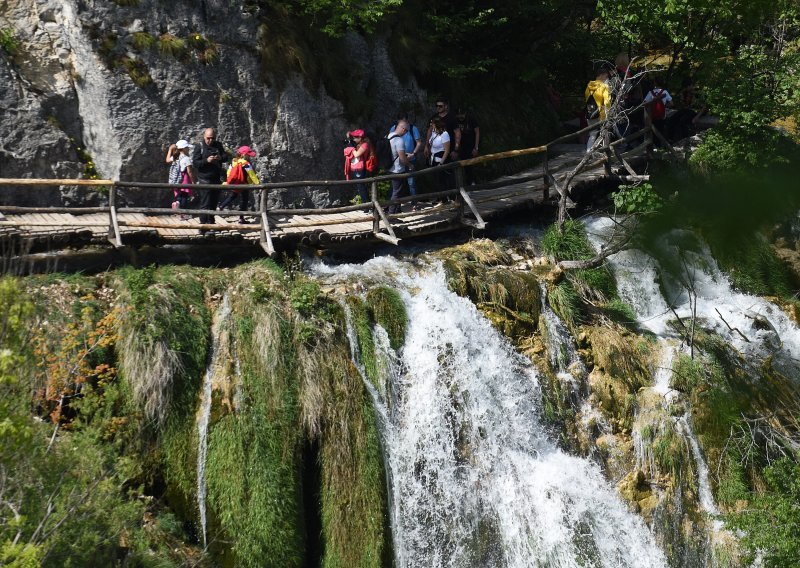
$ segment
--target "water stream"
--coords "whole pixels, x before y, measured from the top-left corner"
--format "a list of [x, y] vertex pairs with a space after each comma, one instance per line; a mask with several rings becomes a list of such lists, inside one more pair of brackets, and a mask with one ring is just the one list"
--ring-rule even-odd
[[[397, 565], [403, 567], [492, 567], [666, 566], [666, 559], [642, 519], [631, 513], [593, 462], [560, 451], [541, 423], [539, 377], [529, 361], [518, 354], [469, 301], [448, 290], [443, 269], [437, 265], [414, 266], [384, 256], [361, 264], [336, 267], [317, 266], [314, 271], [322, 278], [385, 282], [400, 292], [410, 319], [405, 342], [400, 352], [387, 357], [392, 398], [374, 397], [384, 408], [386, 462], [391, 473]], [[380, 348], [386, 352], [391, 349], [385, 341]]]
[[[754, 354], [764, 352], [763, 343], [771, 353], [777, 350], [771, 337], [752, 325], [753, 313], [766, 314], [775, 319], [778, 309], [762, 299], [734, 292], [706, 248], [683, 232], [674, 231], [663, 237], [658, 246], [680, 262], [680, 275], [662, 269], [658, 261], [640, 250], [629, 249], [606, 259], [617, 280], [617, 287], [623, 300], [632, 306], [642, 327], [651, 331], [658, 337], [662, 352], [661, 360], [656, 369], [652, 391], [661, 397], [660, 409], [647, 409], [637, 416], [633, 434], [638, 466], [651, 475], [656, 469], [646, 441], [642, 440], [641, 431], [644, 427], [659, 433], [670, 426], [688, 441], [695, 467], [701, 509], [713, 519], [718, 519], [720, 512], [714, 501], [707, 466], [699, 443], [692, 429], [690, 411], [678, 417], [668, 417], [667, 407], [678, 394], [670, 389], [673, 361], [682, 348], [679, 335], [669, 323], [680, 317], [688, 327], [694, 313], [704, 326], [712, 327], [738, 347]], [[598, 217], [587, 221], [587, 231], [595, 247], [599, 248], [612, 225], [610, 219]], [[794, 355], [790, 343], [785, 354], [785, 361], [790, 362]], [[690, 243], [700, 251], [685, 249], [681, 246]], [[711, 525], [717, 530], [722, 528], [721, 522], [717, 520]], [[745, 332], [751, 336], [745, 341], [741, 332]], [[729, 328], [736, 327], [739, 333]]]
[[226, 293], [214, 318], [211, 334], [211, 340], [206, 371], [204, 377], [201, 402], [197, 420], [198, 436], [197, 481], [197, 498], [203, 544], [205, 549], [207, 545], [207, 520], [206, 499], [207, 489], [205, 471], [208, 446], [208, 441], [207, 437], [212, 404], [212, 386], [216, 367], [221, 331], [227, 323], [231, 313], [230, 297]]

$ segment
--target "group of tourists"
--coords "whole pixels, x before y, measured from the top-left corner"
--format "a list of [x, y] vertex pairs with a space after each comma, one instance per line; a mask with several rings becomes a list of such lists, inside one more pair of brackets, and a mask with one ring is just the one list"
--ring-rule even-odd
[[[626, 53], [621, 53], [616, 57], [614, 66], [605, 63], [599, 67], [595, 78], [588, 83], [584, 92], [585, 108], [582, 115], [581, 128], [596, 125], [606, 120], [614, 102], [619, 99], [618, 111], [614, 118], [613, 135], [620, 138], [643, 127], [646, 112], [655, 128], [665, 140], [680, 140], [694, 132], [698, 121], [707, 108], [699, 100], [694, 83], [688, 78], [682, 82], [680, 94], [676, 101], [667, 89], [660, 76], [641, 73], [631, 68], [630, 60]], [[590, 131], [586, 144], [586, 152], [592, 151], [600, 128]]]
[[[344, 171], [346, 179], [360, 180], [377, 174], [379, 170], [395, 174], [415, 171], [423, 160], [426, 168], [478, 156], [479, 151], [480, 127], [473, 117], [462, 108], [452, 114], [447, 100], [439, 99], [436, 103], [436, 110], [429, 120], [424, 136], [418, 127], [410, 122], [406, 113], [401, 112], [377, 146], [362, 128], [347, 132], [348, 144], [344, 151], [345, 160]], [[172, 208], [185, 210], [194, 202], [193, 184], [224, 185], [231, 186], [220, 203], [220, 188], [204, 189], [199, 194], [196, 205], [201, 225], [213, 225], [216, 217], [211, 212], [235, 207], [240, 213], [239, 224], [249, 223], [246, 216], [249, 206], [250, 192], [247, 186], [261, 183], [250, 160], [257, 154], [249, 145], [240, 146], [234, 153], [229, 151], [218, 141], [215, 128], [206, 128], [202, 133], [200, 142], [193, 145], [183, 138], [168, 147], [165, 162], [170, 165], [168, 183], [173, 186]], [[412, 176], [405, 179], [391, 179], [391, 199], [395, 200], [407, 194], [415, 196], [418, 190], [417, 180]], [[452, 170], [440, 170], [435, 179], [439, 190], [452, 189], [454, 185]], [[369, 203], [371, 199], [366, 181], [356, 185], [356, 193], [361, 203]], [[389, 214], [401, 212], [399, 203], [388, 207]], [[464, 181], [468, 184], [473, 183], [471, 172], [466, 168]], [[204, 226], [199, 232], [206, 235], [211, 230]], [[381, 149], [385, 155], [384, 163], [379, 164]], [[180, 219], [188, 220], [190, 215], [182, 214]], [[417, 203], [411, 202], [412, 208], [418, 210]]]
[[[193, 146], [184, 138], [169, 146], [165, 160], [170, 166], [168, 182], [174, 186], [172, 208], [177, 209], [187, 209], [193, 194], [191, 184], [231, 185], [228, 195], [219, 204], [220, 188], [208, 189], [200, 192], [198, 209], [204, 211], [218, 211], [232, 206], [238, 200], [239, 224], [249, 224], [244, 214], [248, 210], [249, 194], [248, 185], [260, 184], [260, 182], [250, 161], [257, 153], [247, 145], [240, 146], [232, 156], [217, 139], [215, 129], [207, 128], [202, 132], [201, 142]], [[215, 216], [209, 213], [199, 214], [200, 225], [215, 224]], [[207, 234], [210, 229], [200, 228], [200, 234]], [[190, 216], [183, 214], [180, 219], [187, 220]]]
[[[398, 113], [387, 134], [378, 138], [367, 134], [364, 129], [359, 128], [347, 132], [347, 143], [344, 149], [344, 175], [347, 180], [361, 180], [377, 174], [379, 170], [392, 174], [412, 172], [423, 167], [431, 167], [479, 156], [480, 128], [476, 120], [463, 107], [452, 114], [448, 101], [440, 98], [435, 101], [435, 112], [430, 118], [424, 135], [409, 119], [406, 112]], [[391, 201], [407, 195], [417, 196], [418, 186], [415, 176], [410, 176], [404, 179], [391, 179]], [[436, 175], [436, 183], [439, 191], [454, 188], [453, 169], [442, 169]], [[365, 204], [371, 200], [368, 189], [368, 183], [355, 183], [358, 201]], [[475, 183], [470, 168], [465, 168], [465, 184]], [[386, 210], [390, 213], [398, 213], [402, 210], [399, 204], [393, 204]], [[419, 206], [412, 200], [412, 210], [418, 210]]]

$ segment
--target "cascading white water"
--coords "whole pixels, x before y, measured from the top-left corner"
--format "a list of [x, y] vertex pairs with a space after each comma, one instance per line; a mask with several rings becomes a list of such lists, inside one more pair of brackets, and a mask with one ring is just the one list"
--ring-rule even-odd
[[[683, 321], [690, 321], [694, 310], [691, 289], [696, 297], [696, 316], [706, 328], [713, 330], [744, 354], [760, 358], [772, 356], [775, 367], [789, 377], [800, 377], [800, 328], [777, 306], [762, 298], [738, 292], [731, 287], [729, 279], [721, 272], [707, 246], [694, 235], [684, 230], [674, 230], [665, 234], [654, 245], [660, 256], [680, 263], [678, 271], [663, 271], [656, 259], [639, 250], [631, 249], [614, 254], [608, 261], [617, 277], [620, 296], [634, 308], [642, 325], [661, 337], [676, 337], [667, 324], [678, 315]], [[613, 221], [606, 217], [593, 217], [586, 222], [587, 231], [595, 247], [603, 244], [605, 236], [613, 230]]]
[[205, 472], [208, 444], [207, 436], [212, 404], [212, 386], [219, 344], [219, 335], [223, 327], [227, 322], [231, 313], [230, 299], [226, 292], [216, 315], [212, 329], [207, 366], [204, 377], [202, 395], [197, 421], [198, 435], [197, 480], [197, 497], [202, 536], [204, 548], [207, 547], [207, 521], [206, 498], [207, 489]]
[[421, 271], [386, 257], [370, 260], [362, 266], [316, 267], [316, 273], [324, 277], [355, 275], [390, 283], [400, 291], [409, 317], [407, 336], [394, 375], [395, 406], [389, 413], [386, 462], [392, 473], [398, 566], [455, 567], [491, 566], [495, 567], [666, 566], [666, 559], [641, 519], [630, 513], [593, 462], [563, 453], [549, 437], [539, 418], [540, 396], [537, 373], [467, 300], [448, 290], [441, 266], [424, 267]]
[[[371, 397], [378, 421], [378, 425], [381, 447], [384, 454], [391, 445], [389, 438], [394, 434], [391, 425], [390, 412], [385, 397], [385, 393], [380, 393], [369, 380], [361, 358], [358, 340], [352, 319], [352, 311], [345, 301], [341, 303], [345, 314], [346, 332], [351, 354], [351, 359]], [[390, 516], [390, 528], [395, 539], [398, 531], [395, 506], [394, 505], [394, 495], [390, 492], [393, 485], [391, 468], [387, 463], [386, 470], [386, 484], [389, 491], [388, 499]], [[396, 564], [401, 565], [397, 553], [395, 548], [395, 558]], [[385, 331], [381, 329], [385, 335]]]
[[[728, 322], [749, 330], [753, 322], [747, 324], [741, 306], [765, 308], [766, 301], [735, 293], [719, 270], [707, 250], [703, 248], [703, 255], [681, 250], [666, 237], [660, 245], [672, 253], [675, 259], [682, 258], [683, 284], [678, 279], [663, 272], [656, 260], [640, 250], [630, 249], [611, 256], [606, 260], [615, 275], [620, 296], [634, 309], [640, 325], [658, 335], [662, 350], [662, 359], [655, 373], [653, 391], [662, 397], [661, 409], [665, 409], [676, 393], [670, 389], [673, 361], [680, 347], [676, 343], [677, 334], [669, 327], [668, 322], [678, 316], [688, 322], [694, 310], [698, 317], [711, 318], [712, 309], [717, 317], [710, 324], [719, 323], [715, 329], [733, 341], [733, 334], [720, 320], [720, 314], [725, 314]], [[713, 499], [707, 466], [698, 441], [691, 427], [688, 412], [680, 417], [670, 418], [676, 431], [688, 440], [696, 466], [698, 488], [702, 510], [712, 517], [719, 517], [720, 513]], [[646, 441], [641, 439], [640, 428], [645, 427], [660, 432], [669, 425], [664, 422], [664, 413], [655, 412], [653, 416], [637, 416], [633, 436], [639, 466], [650, 473], [655, 473], [656, 469]], [[587, 232], [595, 247], [599, 249], [613, 224], [609, 218], [595, 217], [586, 221]], [[692, 301], [685, 288], [687, 284], [693, 288], [697, 300]], [[669, 304], [660, 291], [662, 284], [672, 300]], [[714, 526], [718, 531], [722, 524], [715, 521]], [[686, 235], [671, 235], [681, 237], [681, 241], [686, 242]], [[743, 342], [739, 336], [737, 344], [741, 346]], [[764, 311], [771, 313], [775, 307], [769, 309]]]

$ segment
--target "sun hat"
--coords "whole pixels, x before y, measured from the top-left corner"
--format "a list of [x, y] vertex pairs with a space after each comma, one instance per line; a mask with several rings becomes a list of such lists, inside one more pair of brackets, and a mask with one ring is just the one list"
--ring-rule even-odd
[[176, 146], [178, 149], [182, 149], [191, 147], [190, 143], [187, 141], [182, 139], [178, 141], [177, 140]]
[[355, 137], [363, 137], [364, 135], [364, 130], [360, 129], [356, 129], [348, 133], [350, 136]]
[[239, 147], [237, 151], [239, 155], [246, 155], [252, 157], [256, 156], [256, 152], [253, 150], [248, 146], [244, 145], [244, 146]]

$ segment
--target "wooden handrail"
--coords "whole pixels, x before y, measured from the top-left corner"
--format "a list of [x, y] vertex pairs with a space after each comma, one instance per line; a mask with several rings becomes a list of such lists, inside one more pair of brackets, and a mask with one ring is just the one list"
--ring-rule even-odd
[[[366, 179], [348, 180], [304, 180], [247, 185], [247, 189], [257, 191], [257, 211], [229, 211], [136, 207], [118, 207], [116, 194], [121, 189], [174, 189], [179, 186], [167, 183], [102, 180], [83, 180], [12, 178], [0, 179], [0, 187], [11, 185], [34, 186], [70, 185], [87, 186], [106, 186], [109, 190], [109, 206], [87, 207], [44, 207], [0, 206], [0, 213], [15, 214], [40, 213], [48, 214], [55, 213], [83, 214], [104, 213], [108, 215], [107, 223], [88, 221], [81, 224], [80, 219], [64, 219], [60, 224], [77, 227], [108, 227], [108, 239], [116, 246], [123, 246], [121, 228], [180, 229], [259, 231], [259, 243], [270, 256], [277, 254], [272, 242], [271, 229], [300, 228], [338, 224], [372, 222], [373, 237], [395, 244], [400, 240], [393, 229], [392, 221], [414, 213], [387, 214], [384, 209], [387, 205], [399, 205], [413, 201], [426, 201], [453, 196], [455, 201], [425, 211], [455, 211], [455, 217], [446, 214], [443, 219], [483, 229], [485, 224], [475, 204], [497, 196], [480, 196], [477, 200], [470, 197], [471, 192], [519, 184], [545, 177], [544, 198], [548, 197], [551, 186], [564, 195], [553, 174], [581, 163], [588, 168], [603, 165], [609, 173], [611, 160], [617, 160], [625, 166], [630, 179], [637, 177], [623, 158], [640, 153], [652, 136], [652, 126], [646, 123], [645, 128], [613, 142], [606, 140], [599, 159], [586, 155], [554, 165], [549, 159], [549, 151], [553, 146], [600, 127], [593, 125], [560, 137], [544, 145], [495, 153], [404, 173], [390, 173]], [[352, 186], [369, 183], [371, 187], [370, 202], [324, 209], [310, 208], [297, 209], [267, 208], [268, 191], [300, 187], [325, 187]], [[468, 187], [464, 186], [463, 175], [464, 167], [544, 153], [544, 165], [541, 173]], [[377, 183], [439, 173], [455, 169], [458, 188], [379, 202], [377, 191]], [[245, 216], [256, 217], [258, 221], [252, 224], [227, 223], [219, 224], [183, 224], [158, 220], [126, 220], [117, 218], [121, 213], [135, 213], [158, 216], [185, 215], [205, 215], [225, 217]], [[351, 212], [361, 210], [371, 211], [372, 217], [285, 223], [275, 223], [277, 216], [308, 215], [326, 215]], [[619, 145], [642, 136], [648, 137], [645, 144], [623, 154], [618, 151]], [[38, 221], [15, 223], [0, 217], [0, 227], [18, 224], [34, 227], [54, 225]], [[203, 190], [236, 188], [225, 184], [193, 184], [192, 189]], [[470, 212], [474, 219], [467, 217]]]

